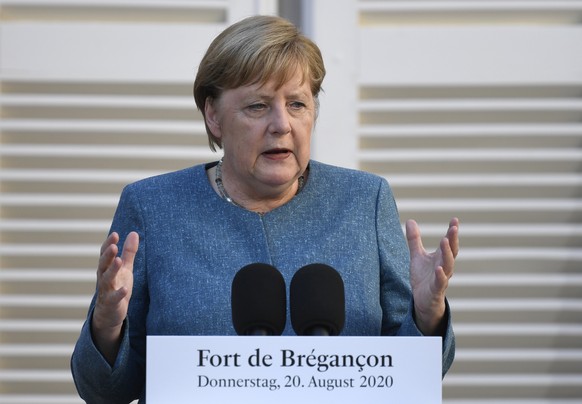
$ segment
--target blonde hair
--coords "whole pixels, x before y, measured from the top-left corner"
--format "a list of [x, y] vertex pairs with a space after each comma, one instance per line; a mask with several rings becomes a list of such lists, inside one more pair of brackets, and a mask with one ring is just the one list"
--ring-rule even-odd
[[[194, 97], [198, 108], [205, 118], [205, 103], [218, 99], [224, 90], [252, 84], [263, 84], [274, 79], [279, 87], [289, 80], [298, 68], [303, 72], [303, 79], [308, 81], [316, 104], [325, 74], [325, 69], [321, 53], [316, 44], [299, 32], [296, 26], [283, 18], [272, 16], [253, 16], [242, 20], [228, 27], [213, 40], [200, 64], [193, 88]], [[222, 146], [221, 141], [212, 134], [207, 124], [206, 127], [210, 148], [214, 151]]]

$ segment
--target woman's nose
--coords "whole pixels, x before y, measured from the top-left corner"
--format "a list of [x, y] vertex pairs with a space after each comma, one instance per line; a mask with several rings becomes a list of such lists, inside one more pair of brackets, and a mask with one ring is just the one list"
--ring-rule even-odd
[[270, 119], [269, 128], [270, 133], [277, 135], [283, 135], [289, 133], [291, 130], [291, 126], [289, 116], [289, 112], [285, 106], [277, 106], [272, 108], [271, 113]]

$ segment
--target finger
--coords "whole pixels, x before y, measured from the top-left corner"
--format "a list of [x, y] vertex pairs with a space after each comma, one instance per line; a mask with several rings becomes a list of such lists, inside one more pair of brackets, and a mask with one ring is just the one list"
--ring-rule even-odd
[[129, 289], [125, 286], [123, 286], [118, 289], [111, 292], [109, 296], [109, 303], [114, 305], [120, 303], [125, 297], [129, 295]]
[[111, 290], [106, 293], [100, 291], [97, 299], [97, 303], [102, 309], [109, 310], [115, 310], [114, 308], [124, 300], [129, 294], [129, 290], [125, 285], [116, 290]]
[[411, 256], [416, 253], [424, 251], [424, 248], [422, 243], [420, 230], [418, 225], [415, 220], [410, 219], [406, 221], [406, 235], [409, 248]]
[[115, 286], [115, 276], [121, 266], [121, 259], [115, 256], [111, 261], [111, 263], [104, 269], [100, 267], [98, 271], [99, 271], [98, 283], [97, 287], [98, 291], [97, 299], [97, 303], [105, 304], [109, 304], [113, 295], [114, 295], [116, 289]]
[[450, 240], [449, 241], [453, 255], [456, 258], [459, 252], [459, 240], [458, 236], [459, 230], [459, 218], [453, 218], [450, 222], [446, 237]]
[[445, 275], [449, 278], [453, 275], [454, 270], [455, 258], [451, 246], [450, 240], [446, 236], [441, 240], [440, 247], [442, 263], [441, 266]]
[[122, 261], [120, 257], [114, 256], [109, 265], [102, 271], [101, 276], [99, 280], [99, 287], [101, 291], [105, 293], [109, 293], [113, 290], [115, 290], [116, 277], [122, 267]]
[[436, 289], [435, 293], [444, 295], [448, 286], [448, 282], [450, 277], [447, 275], [445, 270], [442, 266], [438, 266], [435, 270], [435, 285]]
[[123, 270], [127, 270], [132, 271], [134, 258], [139, 244], [139, 237], [136, 232], [131, 232], [125, 240], [121, 257], [117, 257], [118, 247], [115, 245], [110, 245], [103, 255], [101, 260], [99, 271], [100, 274], [99, 283], [100, 296], [102, 301], [106, 300], [111, 303], [116, 303], [120, 301], [130, 293], [129, 289], [123, 284], [119, 274]]
[[113, 261], [118, 253], [118, 248], [116, 244], [109, 244], [102, 252], [99, 258], [98, 264], [97, 275], [99, 277], [101, 277], [113, 263]]
[[100, 254], [101, 255], [103, 255], [106, 249], [112, 244], [117, 244], [119, 241], [119, 237], [118, 233], [114, 232], [112, 232], [101, 245]]
[[122, 252], [121, 259], [124, 267], [133, 268], [134, 259], [138, 249], [139, 245], [139, 235], [135, 232], [130, 232], [125, 240]]
[[109, 305], [115, 305], [122, 301], [125, 297], [129, 296], [131, 289], [124, 282], [121, 278], [121, 273], [124, 269], [123, 260], [119, 257], [116, 256], [112, 264], [107, 270], [102, 277], [99, 286], [100, 301], [105, 302]]

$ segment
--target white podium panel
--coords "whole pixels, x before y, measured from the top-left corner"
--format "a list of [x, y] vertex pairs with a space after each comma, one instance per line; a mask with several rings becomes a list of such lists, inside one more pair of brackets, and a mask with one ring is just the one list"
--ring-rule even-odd
[[233, 402], [260, 404], [302, 404], [319, 402], [348, 403], [411, 403], [438, 404], [442, 403], [441, 354], [441, 337], [314, 337], [168, 336], [147, 336], [147, 361], [146, 394], [148, 404], [208, 404]]

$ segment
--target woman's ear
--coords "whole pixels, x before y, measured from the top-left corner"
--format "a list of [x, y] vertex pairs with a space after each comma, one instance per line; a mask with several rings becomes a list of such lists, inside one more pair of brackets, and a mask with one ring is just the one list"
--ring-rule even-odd
[[219, 139], [221, 138], [221, 131], [217, 108], [216, 107], [217, 101], [211, 97], [207, 97], [204, 108], [205, 110], [205, 119], [207, 127], [209, 128], [213, 136]]

